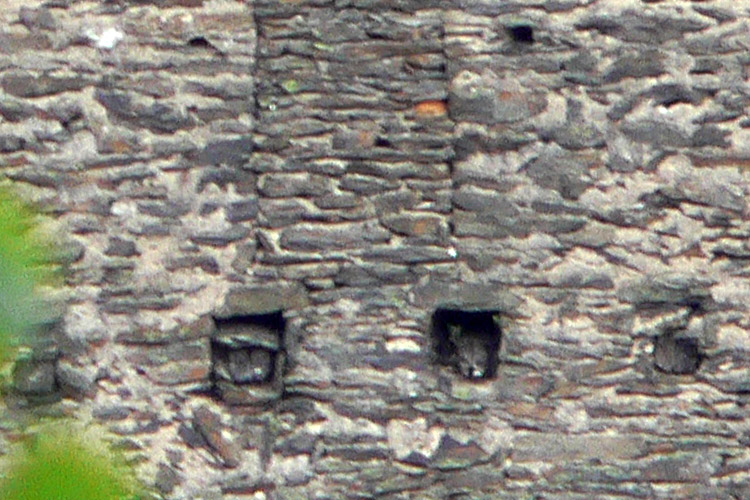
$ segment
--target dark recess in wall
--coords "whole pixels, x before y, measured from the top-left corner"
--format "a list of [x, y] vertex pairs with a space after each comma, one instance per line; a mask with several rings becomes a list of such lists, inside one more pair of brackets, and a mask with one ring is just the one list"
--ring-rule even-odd
[[205, 37], [201, 36], [191, 38], [188, 42], [188, 46], [194, 47], [211, 48], [212, 46]]
[[214, 384], [221, 381], [236, 385], [258, 385], [269, 384], [280, 379], [281, 375], [277, 360], [284, 350], [283, 337], [285, 324], [281, 311], [267, 314], [238, 316], [216, 321], [216, 332], [211, 341], [212, 361], [212, 379]]
[[515, 42], [528, 44], [532, 44], [534, 41], [534, 37], [533, 28], [529, 25], [520, 24], [511, 26], [507, 27], [507, 32], [511, 39]]
[[675, 332], [669, 332], [659, 336], [655, 339], [653, 355], [655, 364], [658, 370], [665, 373], [678, 375], [689, 374], [694, 374], [700, 366], [703, 357], [700, 351], [696, 340], [691, 338], [677, 338]]
[[497, 373], [498, 361], [498, 356], [501, 340], [501, 332], [498, 322], [498, 310], [484, 310], [472, 311], [453, 309], [437, 309], [432, 317], [431, 332], [435, 355], [438, 363], [454, 368], [460, 375], [468, 379], [485, 379], [494, 377]]

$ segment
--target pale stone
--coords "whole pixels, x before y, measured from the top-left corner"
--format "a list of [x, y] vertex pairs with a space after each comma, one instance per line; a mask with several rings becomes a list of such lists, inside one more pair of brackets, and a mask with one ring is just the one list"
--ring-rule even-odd
[[733, 325], [723, 325], [718, 329], [717, 336], [717, 343], [721, 348], [735, 350], [750, 350], [750, 332], [746, 329]]
[[492, 417], [487, 419], [480, 433], [477, 438], [477, 443], [489, 456], [502, 449], [510, 449], [513, 444], [516, 431], [506, 422], [497, 418]]
[[397, 459], [403, 459], [416, 452], [430, 459], [437, 450], [445, 431], [443, 427], [435, 426], [428, 428], [425, 418], [420, 418], [413, 421], [401, 420], [396, 419], [389, 421], [387, 427], [388, 445], [393, 451]]
[[555, 419], [561, 423], [565, 428], [572, 432], [579, 432], [588, 430], [589, 426], [589, 421], [588, 414], [585, 409], [584, 405], [577, 401], [560, 401], [554, 413]]
[[386, 343], [386, 349], [389, 353], [396, 352], [421, 352], [421, 348], [419, 344], [413, 340], [409, 339], [399, 338], [387, 340]]
[[310, 478], [313, 473], [310, 463], [310, 456], [305, 454], [295, 455], [296, 456], [284, 457], [275, 454], [271, 459], [269, 466], [269, 470], [268, 474], [277, 481], [283, 481], [294, 484], [302, 483]]

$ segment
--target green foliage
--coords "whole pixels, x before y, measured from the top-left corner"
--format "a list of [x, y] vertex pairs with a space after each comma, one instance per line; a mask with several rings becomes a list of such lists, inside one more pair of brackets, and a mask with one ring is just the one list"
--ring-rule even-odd
[[34, 439], [21, 456], [14, 457], [5, 481], [0, 487], [0, 498], [7, 500], [115, 500], [131, 498], [135, 495], [135, 482], [130, 476], [124, 466], [116, 464], [112, 457], [93, 447], [82, 444], [71, 427], [64, 427], [42, 433]]
[[52, 246], [50, 235], [45, 235], [39, 229], [37, 213], [28, 205], [24, 203], [7, 188], [0, 186], [0, 357], [7, 357], [8, 347], [29, 335], [45, 316], [42, 302], [35, 293], [39, 286], [53, 283], [55, 275], [54, 267], [49, 265]]
[[[99, 449], [84, 444], [83, 437], [71, 426], [52, 428], [45, 427], [36, 434], [23, 452], [11, 457], [8, 467], [3, 470], [0, 485], [0, 500], [122, 500], [138, 498], [137, 483], [125, 466], [116, 464], [112, 457]], [[31, 342], [30, 335], [50, 316], [38, 294], [41, 287], [54, 286], [59, 267], [53, 263], [55, 254], [51, 236], [41, 231], [40, 218], [33, 209], [18, 198], [8, 189], [0, 185], [0, 362], [10, 360], [9, 346]]]

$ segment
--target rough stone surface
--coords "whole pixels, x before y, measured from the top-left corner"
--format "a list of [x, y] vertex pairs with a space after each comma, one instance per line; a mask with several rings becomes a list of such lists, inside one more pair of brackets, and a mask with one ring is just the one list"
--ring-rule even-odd
[[[49, 337], [50, 347], [18, 360], [8, 398], [31, 413], [77, 415], [113, 433], [141, 478], [165, 499], [458, 499], [513, 500], [737, 499], [750, 497], [750, 432], [747, 427], [750, 308], [750, 136], [746, 10], [743, 2], [707, 1], [273, 0], [4, 0], [0, 14], [0, 181], [13, 183], [60, 227], [61, 299], [67, 303]], [[439, 360], [451, 356], [434, 325], [436, 310], [498, 311], [500, 339], [494, 376], [470, 378]], [[248, 325], [273, 314], [280, 326]]]

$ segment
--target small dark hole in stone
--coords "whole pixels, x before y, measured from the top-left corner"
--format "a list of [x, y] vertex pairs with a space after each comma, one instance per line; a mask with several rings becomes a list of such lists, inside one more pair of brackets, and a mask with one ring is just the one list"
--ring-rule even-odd
[[216, 321], [216, 331], [211, 341], [212, 359], [212, 379], [215, 384], [220, 381], [241, 385], [269, 383], [281, 375], [277, 372], [277, 359], [284, 349], [283, 341], [284, 321], [281, 311], [269, 314], [238, 316]]
[[392, 143], [388, 140], [384, 138], [380, 137], [377, 137], [375, 141], [375, 146], [378, 147], [384, 147], [388, 148], [392, 147]]
[[389, 40], [389, 39], [384, 32], [366, 31], [367, 36], [372, 40]]
[[534, 42], [533, 29], [530, 25], [515, 25], [507, 28], [507, 31], [511, 39], [515, 42], [528, 44], [532, 44]]
[[691, 102], [687, 99], [677, 97], [675, 98], [667, 99], [661, 102], [660, 104], [665, 107], [668, 108], [681, 103], [687, 103]]
[[673, 374], [694, 374], [698, 369], [702, 360], [702, 356], [698, 347], [696, 340], [689, 338], [676, 338], [674, 333], [666, 333], [656, 338], [653, 351], [654, 361], [656, 368], [664, 373]]
[[496, 375], [498, 364], [498, 355], [501, 339], [501, 332], [499, 324], [499, 311], [493, 310], [470, 311], [451, 309], [438, 309], [433, 315], [431, 328], [434, 348], [438, 363], [452, 367], [462, 376], [469, 379], [482, 379], [491, 378]]
[[208, 48], [212, 46], [208, 40], [205, 37], [201, 36], [191, 38], [188, 42], [188, 45], [192, 47]]

